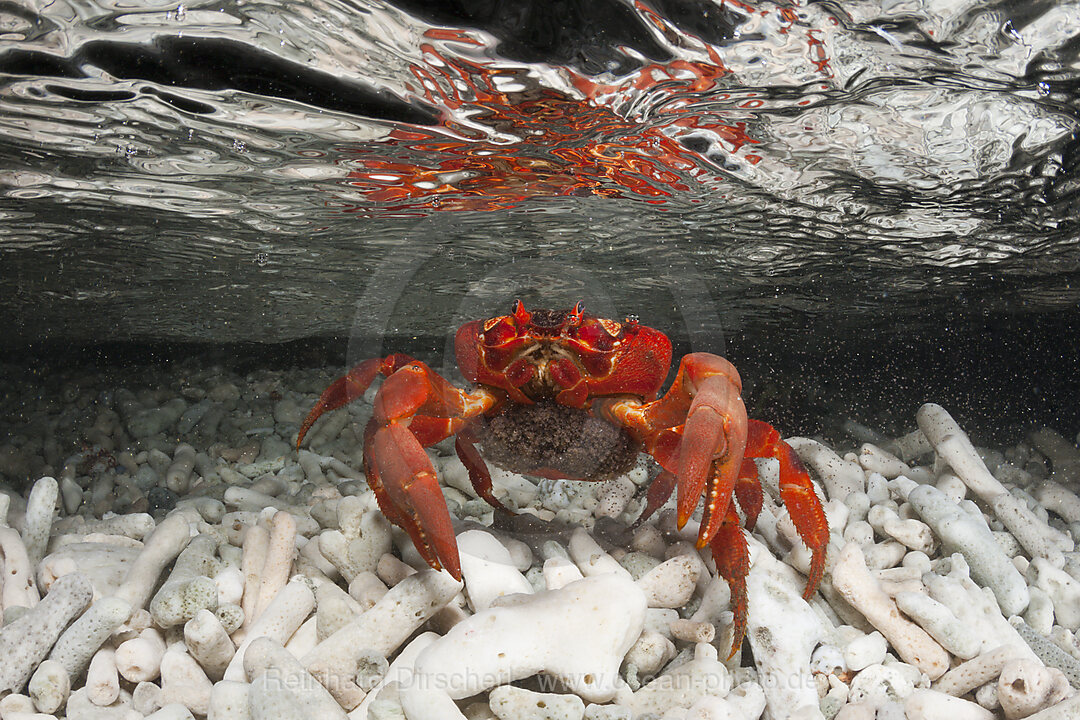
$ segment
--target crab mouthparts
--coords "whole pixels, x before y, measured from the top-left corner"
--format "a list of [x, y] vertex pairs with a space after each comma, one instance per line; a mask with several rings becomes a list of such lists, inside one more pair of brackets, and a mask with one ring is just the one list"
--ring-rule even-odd
[[540, 340], [526, 347], [515, 360], [515, 364], [527, 364], [533, 369], [525, 383], [519, 387], [525, 395], [533, 400], [551, 399], [567, 386], [565, 381], [560, 382], [560, 367], [570, 363], [579, 373], [584, 374], [578, 356], [559, 342]]

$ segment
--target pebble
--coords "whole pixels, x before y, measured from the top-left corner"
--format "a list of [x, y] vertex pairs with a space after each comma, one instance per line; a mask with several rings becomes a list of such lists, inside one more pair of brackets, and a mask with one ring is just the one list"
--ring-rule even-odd
[[493, 689], [489, 694], [489, 707], [500, 720], [582, 720], [585, 716], [585, 705], [580, 697], [570, 694], [539, 693], [516, 687], [505, 685]]

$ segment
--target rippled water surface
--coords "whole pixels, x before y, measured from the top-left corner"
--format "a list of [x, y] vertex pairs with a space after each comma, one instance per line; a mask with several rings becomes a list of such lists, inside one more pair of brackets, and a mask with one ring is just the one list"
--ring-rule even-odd
[[88, 2], [27, 0], [0, 4], [0, 325], [8, 342], [146, 340], [271, 342], [332, 335], [440, 335], [462, 318], [489, 315], [516, 295], [556, 305], [582, 296], [599, 312], [638, 314], [659, 327], [677, 320], [689, 331], [834, 320], [847, 325], [912, 324], [938, 313], [1051, 313], [1076, 308], [1078, 287], [1077, 126], [1079, 4], [929, 0], [792, 4], [696, 0], [481, 2]]

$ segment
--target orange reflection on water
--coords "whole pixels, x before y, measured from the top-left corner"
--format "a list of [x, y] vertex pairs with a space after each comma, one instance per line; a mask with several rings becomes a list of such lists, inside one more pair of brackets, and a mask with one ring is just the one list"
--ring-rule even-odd
[[[368, 202], [380, 204], [379, 212], [412, 210], [479, 211], [509, 208], [531, 198], [594, 195], [604, 197], [632, 196], [645, 202], [662, 203], [712, 171], [704, 160], [677, 139], [697, 130], [705, 131], [729, 153], [759, 142], [748, 134], [745, 121], [721, 121], [715, 114], [701, 115], [688, 111], [686, 106], [722, 89], [719, 82], [728, 72], [715, 51], [708, 47], [709, 63], [681, 60], [645, 66], [618, 86], [606, 85], [563, 68], [572, 81], [566, 91], [538, 85], [520, 69], [445, 56], [429, 43], [422, 46], [425, 62], [411, 67], [416, 84], [408, 90], [444, 112], [439, 126], [398, 128], [382, 143], [349, 150], [350, 182]], [[609, 106], [648, 95], [652, 109], [646, 123], [621, 116]], [[478, 41], [456, 30], [428, 30], [427, 39], [478, 45]], [[350, 211], [365, 214], [374, 210], [367, 204], [354, 206]], [[755, 164], [761, 157], [745, 152], [741, 159]]]

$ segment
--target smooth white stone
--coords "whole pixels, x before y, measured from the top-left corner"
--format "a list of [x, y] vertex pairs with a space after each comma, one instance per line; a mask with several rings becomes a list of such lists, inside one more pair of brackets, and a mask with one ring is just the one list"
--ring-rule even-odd
[[651, 675], [655, 673], [675, 656], [677, 652], [676, 648], [672, 640], [657, 632], [645, 628], [627, 653], [624, 662], [626, 667], [633, 665], [638, 675]]
[[66, 701], [71, 689], [71, 682], [67, 671], [62, 664], [54, 660], [45, 659], [37, 668], [29, 680], [28, 693], [38, 711], [44, 713], [55, 713]]
[[659, 715], [672, 708], [688, 708], [702, 698], [711, 695], [722, 697], [728, 694], [731, 687], [731, 680], [727, 667], [718, 660], [716, 648], [703, 642], [695, 646], [693, 659], [665, 672], [634, 693], [627, 703], [635, 717], [650, 713]]
[[915, 689], [904, 703], [904, 708], [909, 720], [994, 720], [994, 714], [975, 703], [958, 698], [930, 689]]
[[696, 590], [701, 568], [701, 562], [699, 558], [688, 556], [676, 556], [658, 565], [636, 582], [644, 593], [649, 607], [656, 608], [679, 608], [685, 606]]
[[622, 681], [617, 674], [622, 660], [643, 629], [645, 596], [631, 580], [619, 575], [607, 574], [586, 578], [557, 590], [522, 596], [512, 605], [491, 607], [456, 625], [444, 636], [423, 650], [417, 661], [415, 676], [401, 692], [401, 702], [408, 715], [431, 717], [432, 708], [441, 708], [447, 719], [461, 717], [448, 698], [464, 698], [504, 683], [543, 672], [556, 676], [570, 691], [590, 702], [610, 701]]
[[858, 672], [872, 665], [877, 665], [883, 662], [887, 654], [888, 646], [884, 636], [878, 630], [847, 643], [843, 651], [843, 658], [848, 668], [854, 672]]
[[501, 720], [583, 720], [585, 708], [583, 701], [577, 695], [565, 694], [539, 693], [505, 684], [490, 691], [488, 701], [491, 711]]
[[579, 527], [572, 533], [568, 548], [571, 559], [575, 562], [585, 577], [609, 574], [618, 574], [630, 580], [630, 573], [624, 568], [593, 539], [584, 529]]
[[115, 650], [109, 647], [105, 647], [98, 650], [91, 660], [87, 673], [85, 685], [89, 698], [93, 704], [101, 706], [110, 705], [118, 699], [120, 690], [119, 679], [115, 658]]
[[1003, 666], [997, 685], [997, 695], [1007, 720], [1018, 720], [1050, 707], [1064, 699], [1074, 692], [1065, 676], [1060, 670], [1024, 659], [1010, 659]]
[[819, 716], [817, 688], [810, 670], [812, 651], [826, 636], [827, 630], [822, 619], [802, 597], [805, 581], [792, 568], [773, 557], [767, 548], [752, 537], [748, 537], [752, 566], [747, 577], [747, 591], [750, 607], [747, 622], [747, 636], [752, 647], [760, 681], [764, 688], [768, 712], [777, 718], [793, 712], [806, 712], [815, 717]]
[[91, 583], [85, 576], [76, 573], [62, 577], [55, 582], [46, 596], [18, 619], [0, 629], [0, 693], [21, 691], [34, 670], [45, 657], [65, 627], [89, 606], [93, 591]]
[[461, 569], [470, 605], [474, 612], [487, 609], [497, 597], [519, 593], [532, 594], [533, 587], [515, 566], [510, 553], [503, 544], [491, 534], [480, 530], [469, 530], [458, 535], [457, 539]]
[[195, 714], [202, 716], [207, 714], [210, 702], [212, 683], [198, 664], [186, 651], [181, 643], [169, 648], [163, 655], [160, 666], [161, 686], [161, 693], [158, 701], [162, 707], [176, 703], [182, 704]]
[[909, 501], [942, 542], [945, 553], [959, 552], [964, 556], [975, 580], [993, 591], [1003, 611], [1008, 615], [1018, 614], [1025, 609], [1030, 599], [1026, 583], [1009, 558], [996, 542], [988, 527], [948, 500], [944, 494], [930, 486], [921, 486], [910, 493]]

